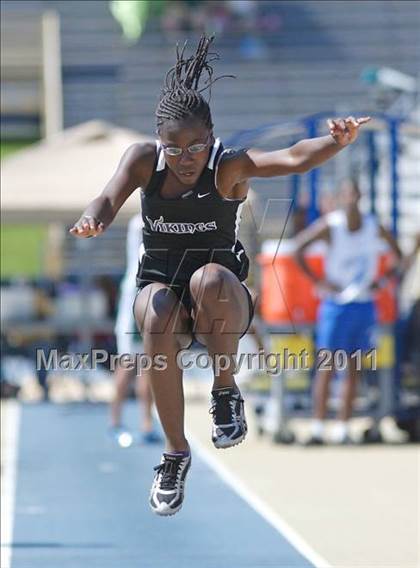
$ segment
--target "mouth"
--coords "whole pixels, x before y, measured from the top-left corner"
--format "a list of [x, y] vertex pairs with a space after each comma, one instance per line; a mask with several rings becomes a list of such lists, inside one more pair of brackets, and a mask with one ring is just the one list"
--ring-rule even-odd
[[178, 171], [178, 175], [183, 178], [191, 178], [195, 177], [196, 173], [195, 171]]

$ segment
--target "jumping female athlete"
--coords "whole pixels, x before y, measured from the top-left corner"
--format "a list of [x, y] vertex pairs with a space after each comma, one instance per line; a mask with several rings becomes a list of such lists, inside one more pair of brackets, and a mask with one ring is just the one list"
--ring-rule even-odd
[[[271, 152], [250, 149], [237, 151], [224, 149], [220, 140], [214, 136], [210, 107], [201, 93], [213, 83], [208, 49], [214, 38], [202, 36], [194, 56], [185, 57], [185, 48], [177, 52], [177, 64], [168, 72], [156, 112], [158, 141], [154, 144], [134, 144], [124, 153], [116, 172], [103, 191], [87, 208], [70, 232], [77, 237], [96, 237], [106, 229], [130, 194], [140, 187], [144, 228], [137, 283], [138, 292], [134, 306], [134, 313], [147, 355], [165, 354], [166, 368], [158, 366], [147, 371], [160, 419], [167, 439], [166, 448], [156, 472], [150, 496], [151, 510], [160, 515], [172, 515], [182, 507], [186, 475], [191, 463], [190, 449], [184, 433], [184, 406], [182, 373], [176, 354], [191, 345], [193, 336], [207, 347], [210, 356], [236, 354], [239, 339], [249, 327], [253, 313], [252, 301], [244, 282], [248, 272], [248, 258], [237, 238], [241, 207], [247, 196], [250, 178], [301, 174], [324, 163], [357, 138], [359, 127], [370, 118], [332, 120], [328, 122], [330, 135], [302, 141], [289, 148]], [[234, 380], [232, 363], [214, 377], [211, 412], [213, 418], [212, 439], [217, 449], [230, 447], [242, 442], [247, 432], [243, 400]], [[207, 74], [207, 82], [201, 83], [203, 74]]]

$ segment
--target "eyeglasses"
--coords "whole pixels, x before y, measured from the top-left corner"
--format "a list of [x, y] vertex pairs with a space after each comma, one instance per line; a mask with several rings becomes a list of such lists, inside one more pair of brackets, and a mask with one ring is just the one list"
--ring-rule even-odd
[[[199, 143], [188, 146], [186, 149], [190, 154], [197, 154], [205, 150], [208, 146], [210, 142], [210, 136], [205, 143]], [[174, 156], [179, 156], [183, 153], [183, 149], [179, 147], [175, 147], [167, 146], [162, 144], [162, 148], [167, 155]]]

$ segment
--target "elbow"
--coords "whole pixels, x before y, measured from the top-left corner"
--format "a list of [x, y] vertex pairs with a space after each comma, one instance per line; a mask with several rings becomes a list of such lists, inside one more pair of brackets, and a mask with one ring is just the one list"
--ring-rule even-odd
[[293, 253], [293, 258], [297, 264], [301, 265], [303, 255], [303, 251], [302, 247], [297, 247]]
[[293, 173], [296, 174], [304, 174], [311, 170], [311, 166], [307, 161], [303, 160], [299, 160], [294, 162], [293, 167]]

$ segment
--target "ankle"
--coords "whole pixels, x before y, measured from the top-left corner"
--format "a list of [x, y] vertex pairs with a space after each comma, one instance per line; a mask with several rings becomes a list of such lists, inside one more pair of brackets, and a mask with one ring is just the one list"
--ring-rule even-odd
[[185, 452], [189, 453], [190, 449], [189, 445], [187, 440], [181, 441], [171, 441], [167, 440], [165, 451], [167, 453], [176, 453]]
[[180, 451], [182, 450], [173, 451], [165, 450], [165, 455], [175, 456], [176, 457], [180, 457], [184, 458], [190, 456], [190, 449], [188, 448], [189, 449]]
[[236, 391], [240, 391], [239, 390], [237, 386], [233, 377], [229, 379], [224, 379], [220, 380], [220, 379], [215, 377], [214, 380], [212, 387], [212, 391], [227, 388], [232, 388]]

